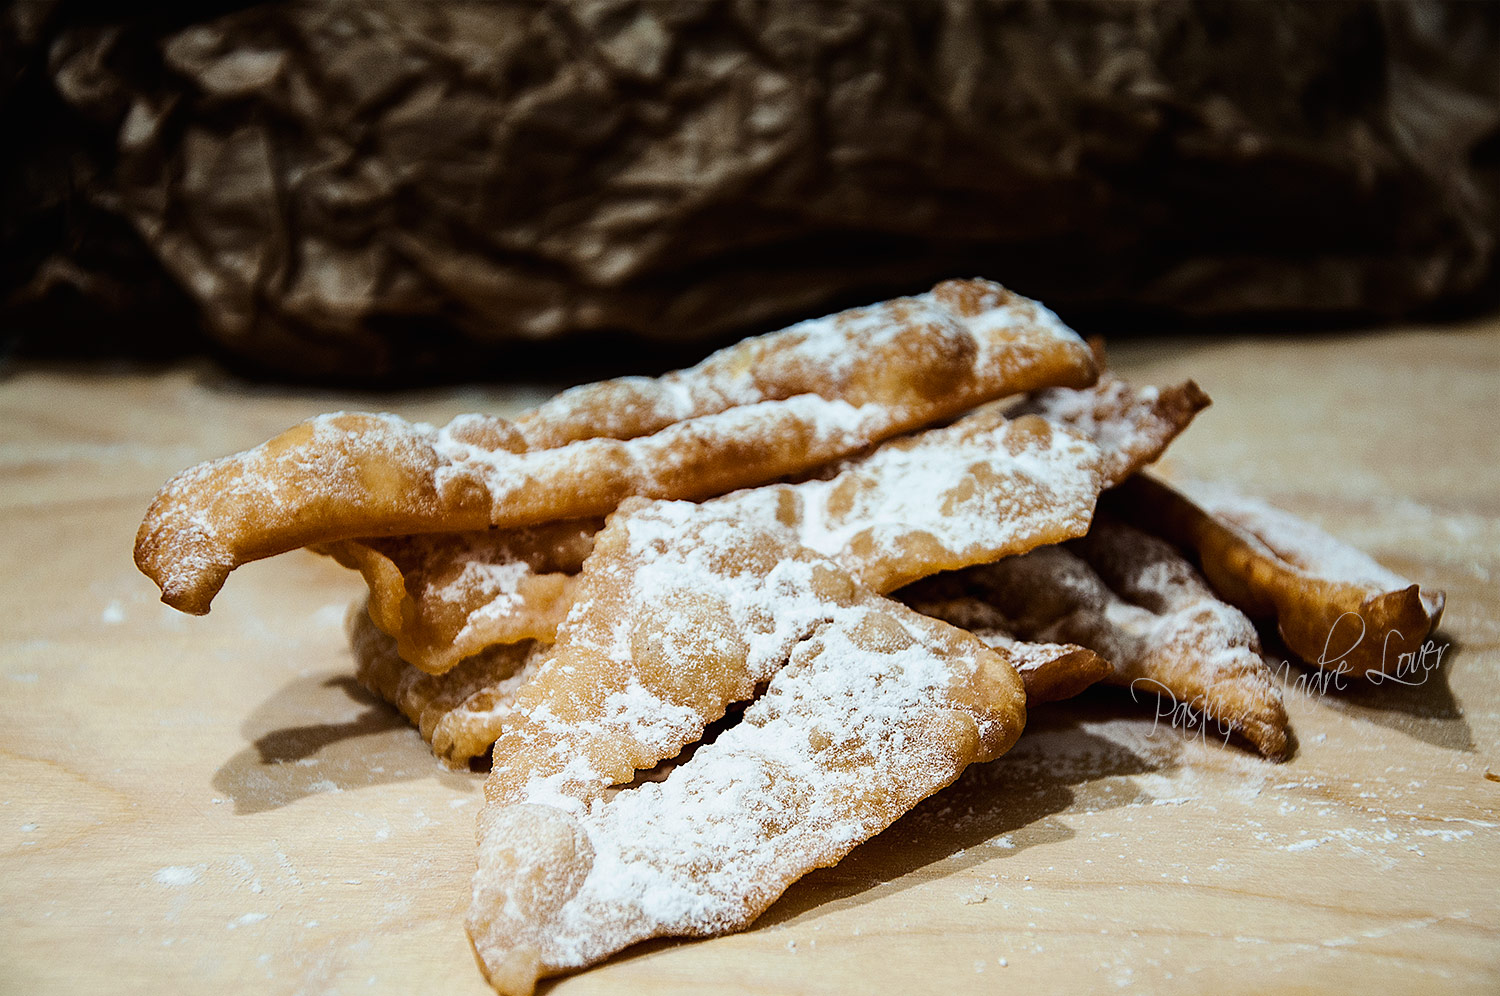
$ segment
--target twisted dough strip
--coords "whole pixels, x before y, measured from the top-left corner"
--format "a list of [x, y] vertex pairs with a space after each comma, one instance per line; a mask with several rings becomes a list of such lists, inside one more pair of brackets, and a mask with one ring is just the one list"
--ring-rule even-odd
[[[438, 676], [418, 671], [399, 657], [395, 640], [379, 630], [362, 606], [352, 613], [348, 625], [358, 680], [370, 690], [395, 706], [418, 730], [438, 758], [451, 768], [466, 768], [473, 759], [486, 755], [505, 727], [515, 719], [516, 693], [535, 672], [546, 650], [535, 641], [493, 645]], [[1091, 651], [1072, 645], [1026, 643], [1010, 637], [997, 628], [998, 613], [988, 605], [971, 599], [935, 609], [929, 605], [914, 606], [920, 611], [974, 632], [984, 643], [1007, 656], [1023, 680], [1027, 706], [1069, 698], [1111, 673], [1110, 665]], [[974, 614], [976, 608], [990, 618]]]
[[1036, 705], [1071, 698], [1092, 685], [1109, 677], [1114, 670], [1111, 664], [1092, 650], [1076, 644], [1022, 641], [1012, 632], [1010, 619], [993, 604], [973, 594], [954, 579], [963, 577], [963, 572], [925, 579], [892, 595], [918, 612], [941, 620], [972, 633], [991, 648], [1001, 651], [1009, 658], [1023, 681], [1028, 709]]
[[[550, 642], [573, 596], [571, 577], [592, 545], [593, 519], [519, 530], [352, 541], [327, 546], [342, 562], [361, 571], [370, 587], [372, 611], [381, 629], [398, 638], [401, 655], [422, 670], [437, 674], [490, 644], [531, 638]], [[1031, 395], [1011, 416], [1027, 411], [1095, 440], [1107, 457], [1106, 487], [1154, 460], [1209, 400], [1192, 381], [1169, 388], [1135, 387], [1108, 371], [1089, 389], [1047, 389]], [[828, 478], [866, 458], [858, 456], [817, 475]]]
[[1054, 384], [1081, 386], [1093, 380], [1093, 370], [1079, 349], [1080, 340], [1047, 309], [986, 279], [944, 281], [925, 294], [901, 298], [798, 323], [777, 333], [748, 339], [713, 354], [693, 367], [654, 378], [626, 377], [566, 390], [514, 422], [528, 449], [538, 450], [596, 437], [628, 439], [653, 433], [677, 422], [749, 404], [804, 395], [843, 400], [854, 406], [876, 405], [911, 409], [903, 418], [906, 430], [950, 418], [987, 400]]
[[[1186, 424], [1206, 400], [1191, 383], [1172, 388], [1127, 389], [1119, 379], [1107, 374], [1093, 389], [1065, 392], [1089, 396], [1089, 400], [1053, 400], [1046, 408], [1058, 421], [1067, 418], [1111, 447], [1102, 459], [1115, 470], [1153, 460]], [[1075, 647], [1004, 644], [1018, 663], [1030, 701], [1047, 701], [1075, 694], [1110, 670], [1092, 652]], [[449, 697], [454, 703], [448, 723], [465, 731], [464, 743], [477, 754], [488, 748], [514, 714], [510, 709], [498, 710], [491, 705], [501, 693], [509, 703], [516, 690], [510, 682], [481, 696], [468, 687], [467, 678], [455, 678], [466, 691]], [[431, 651], [440, 654], [456, 634], [472, 632], [475, 627], [430, 628], [424, 632], [431, 642], [412, 645], [411, 630], [393, 629], [376, 614], [379, 626], [402, 637], [402, 656]], [[885, 512], [886, 525], [917, 532], [922, 528], [921, 516], [932, 516], [932, 504], [918, 490], [916, 519]], [[551, 614], [543, 609], [544, 624], [528, 627], [526, 602], [515, 604], [506, 599], [508, 617], [518, 630], [539, 631], [550, 625]], [[946, 445], [943, 437], [925, 433], [911, 439], [888, 442], [875, 451]], [[860, 571], [871, 546], [841, 552], [840, 563], [847, 569]], [[420, 678], [409, 665], [401, 686], [425, 690], [441, 686], [441, 682]], [[865, 502], [860, 513], [852, 500], [847, 501], [845, 531], [855, 530], [856, 516], [878, 508], [878, 503]], [[398, 686], [389, 683], [371, 687], [411, 717], [413, 713], [408, 699], [394, 697], [385, 689]], [[993, 410], [971, 416], [964, 431], [999, 422], [999, 412]], [[429, 584], [421, 570], [409, 573], [400, 591], [423, 589]], [[467, 610], [480, 620], [494, 617], [481, 596]], [[1004, 642], [991, 617], [981, 635], [993, 644]], [[434, 749], [450, 763], [462, 763], [469, 758], [456, 752], [439, 750], [434, 739]], [[469, 570], [460, 557], [457, 562], [443, 562], [446, 574]], [[872, 458], [870, 454], [842, 465], [845, 472]], [[469, 695], [480, 706], [472, 713], [462, 704]], [[882, 587], [900, 580], [872, 576]], [[836, 497], [829, 504], [842, 507], [846, 499]], [[842, 485], [844, 495], [852, 491], [854, 485]], [[936, 562], [922, 569], [936, 570]]]
[[849, 605], [860, 585], [883, 592], [935, 571], [979, 563], [1084, 533], [1099, 489], [1098, 448], [1032, 415], [1010, 422], [993, 410], [889, 444], [831, 480], [759, 487], [703, 503], [630, 501], [610, 518], [581, 574], [576, 601], [547, 660], [518, 694], [516, 719], [500, 735], [485, 793], [496, 802], [536, 777], [559, 774], [571, 795], [587, 799], [680, 751], [733, 702], [746, 700], [775, 673], [795, 645], [828, 620], [829, 606]]
[[781, 652], [788, 660], [738, 723], [660, 781], [583, 804], [567, 793], [564, 778], [527, 777], [506, 802], [488, 801], [480, 817], [478, 862], [467, 926], [490, 982], [506, 996], [530, 994], [538, 978], [594, 963], [638, 941], [657, 936], [717, 934], [746, 927], [798, 878], [815, 868], [829, 866], [956, 777], [970, 764], [999, 756], [1013, 744], [1026, 720], [1022, 684], [1006, 657], [970, 635], [864, 590], [829, 565], [810, 565], [838, 595], [815, 613], [821, 619]]
[[370, 589], [369, 612], [380, 629], [396, 638], [399, 655], [423, 671], [438, 675], [491, 646], [530, 639], [550, 643], [572, 603], [575, 579], [601, 525], [601, 520], [572, 520], [510, 530], [339, 541], [320, 548], [345, 566], [360, 571]]
[[1163, 388], [1133, 385], [1107, 368], [1101, 340], [1090, 340], [1100, 375], [1094, 385], [1085, 389], [1051, 388], [1035, 391], [1008, 410], [1013, 417], [1031, 413], [1093, 440], [1105, 455], [1105, 489], [1113, 488], [1159, 457], [1168, 443], [1190, 424], [1194, 417], [1212, 402], [1193, 380]]
[[360, 607], [351, 613], [347, 626], [356, 663], [356, 678], [367, 688], [398, 708], [431, 746], [434, 754], [452, 768], [462, 767], [488, 750], [513, 713], [516, 690], [535, 673], [545, 647], [531, 640], [493, 645], [437, 677], [413, 668], [398, 656], [394, 640], [375, 627], [369, 612]]
[[440, 431], [391, 416], [341, 413], [317, 417], [252, 450], [190, 469], [169, 480], [153, 502], [137, 536], [136, 564], [161, 587], [165, 603], [191, 613], [204, 613], [231, 570], [245, 562], [304, 546], [352, 538], [521, 526], [559, 519], [607, 515], [627, 496], [697, 499], [806, 470], [908, 430], [950, 418], [986, 401], [1047, 385], [1087, 385], [1095, 375], [1087, 347], [1046, 309], [987, 281], [948, 281], [926, 294], [842, 313], [729, 347], [692, 369], [651, 382], [639, 379], [607, 382], [567, 393], [516, 424], [486, 416], [463, 416]]
[[1280, 760], [1287, 751], [1287, 718], [1273, 674], [1261, 656], [1258, 636], [1248, 618], [1216, 597], [1193, 568], [1170, 544], [1126, 525], [1097, 517], [1087, 536], [1064, 547], [1049, 547], [938, 579], [902, 593], [913, 604], [946, 618], [943, 606], [964, 595], [986, 602], [1002, 616], [1004, 629], [1026, 640], [1066, 642], [1088, 647], [1114, 667], [1106, 682], [1149, 693], [1160, 692], [1214, 722], [1227, 738], [1231, 730], [1245, 736], [1263, 755]]
[[1360, 675], [1378, 674], [1399, 666], [1401, 656], [1416, 653], [1440, 621], [1445, 603], [1445, 592], [1421, 588], [1311, 525], [1254, 499], [1204, 489], [1192, 499], [1145, 475], [1133, 478], [1112, 497], [1111, 506], [1122, 516], [1196, 554], [1204, 574], [1220, 595], [1255, 619], [1274, 620], [1286, 646], [1308, 664]]

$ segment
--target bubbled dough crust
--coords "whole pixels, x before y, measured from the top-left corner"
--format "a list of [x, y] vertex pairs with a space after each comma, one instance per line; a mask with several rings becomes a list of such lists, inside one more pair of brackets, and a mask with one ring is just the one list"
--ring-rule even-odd
[[[1103, 461], [1112, 474], [1132, 471], [1156, 458], [1208, 400], [1191, 383], [1162, 389], [1133, 387], [1107, 372], [1093, 388], [1048, 390], [1027, 400], [1022, 410], [1041, 412], [1048, 420], [1088, 434], [1104, 449]], [[1016, 642], [990, 618], [972, 627], [941, 611], [933, 613], [976, 631], [989, 643], [1004, 645], [1016, 661], [1032, 703], [1070, 697], [1109, 673], [1109, 665], [1083, 647]], [[462, 631], [498, 642], [508, 637], [499, 625], [475, 626], [474, 621], [505, 620], [521, 636], [551, 641], [558, 621], [550, 602], [529, 607], [524, 586], [503, 613], [493, 611], [482, 589], [475, 586], [461, 602]], [[427, 575], [448, 576], [464, 573], [470, 560], [503, 564], [517, 544], [513, 533], [474, 534], [468, 544], [447, 541], [442, 537], [415, 537], [405, 542], [428, 545], [435, 555], [426, 568]], [[494, 707], [495, 701], [512, 704], [517, 687], [506, 679], [484, 696], [446, 698], [458, 703], [477, 700], [481, 707], [472, 711], [457, 703], [449, 723], [468, 732], [464, 742], [477, 754], [486, 750], [513, 715], [513, 710]], [[1000, 425], [999, 409], [976, 414], [963, 422], [971, 434], [983, 424]], [[932, 444], [925, 433], [901, 440], [889, 441], [874, 451]], [[423, 577], [409, 577], [383, 587], [395, 590], [398, 597], [427, 583]], [[842, 552], [841, 563], [857, 572], [868, 569], [853, 549]], [[902, 528], [921, 529], [920, 515], [891, 515]], [[844, 472], [873, 458], [868, 454], [840, 465]], [[829, 502], [834, 508], [847, 504], [845, 515], [853, 511], [853, 497]], [[419, 682], [414, 674], [405, 679], [410, 686], [428, 688], [433, 682]], [[538, 563], [535, 548], [528, 547], [526, 568]], [[575, 554], [583, 538], [580, 533], [565, 546]], [[555, 567], [566, 559], [550, 553], [543, 559]], [[443, 654], [444, 646], [440, 635], [431, 641], [437, 655]], [[375, 619], [389, 633], [401, 624], [381, 623], [378, 612]], [[844, 520], [851, 532], [859, 532], [851, 515]], [[479, 652], [472, 643], [465, 645], [465, 653]], [[879, 504], [864, 502], [867, 514]], [[408, 707], [400, 700], [391, 700], [405, 712]], [[427, 663], [443, 659], [435, 655], [422, 659]], [[374, 593], [378, 584], [365, 572]], [[920, 506], [931, 508], [924, 495]], [[466, 688], [468, 679], [454, 679]]]
[[467, 926], [488, 978], [502, 994], [530, 994], [538, 977], [589, 965], [637, 941], [658, 936], [716, 934], [745, 927], [795, 881], [814, 868], [831, 865], [975, 763], [998, 756], [1012, 745], [1025, 722], [1024, 687], [1007, 657], [966, 633], [874, 594], [831, 567], [821, 565], [819, 620], [784, 651], [785, 659], [741, 720], [664, 779], [609, 796], [578, 797], [569, 778], [508, 767], [503, 777], [518, 779], [503, 799], [491, 795], [480, 818], [478, 865]]
[[538, 774], [567, 772], [571, 794], [590, 797], [675, 754], [734, 702], [748, 699], [784, 662], [788, 649], [825, 621], [826, 608], [852, 598], [850, 584], [881, 593], [924, 575], [991, 560], [1086, 532], [1099, 489], [1099, 451], [1092, 444], [1032, 416], [1009, 422], [999, 412], [984, 412], [883, 448], [831, 480], [760, 487], [699, 504], [634, 500], [622, 506], [599, 535], [579, 582], [576, 601], [538, 675], [518, 692], [516, 721], [501, 735], [486, 793], [497, 802]]
[[315, 418], [250, 451], [188, 469], [170, 480], [152, 503], [137, 535], [136, 563], [161, 589], [165, 603], [201, 615], [235, 566], [302, 546], [353, 538], [522, 526], [560, 519], [607, 515], [627, 496], [698, 499], [804, 471], [903, 432], [951, 418], [984, 402], [1047, 385], [1087, 385], [1096, 375], [1087, 347], [1046, 309], [985, 280], [948, 281], [928, 293], [840, 313], [729, 347], [690, 369], [655, 380], [628, 377], [567, 392], [514, 423], [488, 416], [463, 416], [439, 430], [386, 415], [339, 413]]
[[378, 629], [395, 638], [399, 656], [429, 674], [440, 674], [488, 647], [530, 639], [550, 643], [573, 601], [573, 586], [602, 520], [568, 520], [519, 529], [338, 541], [319, 548], [343, 565], [359, 571], [370, 589], [369, 611]]
[[1282, 759], [1288, 750], [1288, 724], [1279, 687], [1260, 652], [1259, 639], [1250, 620], [1219, 599], [1192, 567], [1170, 544], [1129, 526], [1100, 517], [1083, 539], [970, 569], [942, 581], [995, 608], [1004, 621], [1005, 630], [1024, 640], [1071, 643], [1091, 649], [1113, 666], [1107, 682], [1123, 686], [1155, 703], [1160, 694], [1210, 720], [1219, 731], [1240, 733], [1267, 757]]

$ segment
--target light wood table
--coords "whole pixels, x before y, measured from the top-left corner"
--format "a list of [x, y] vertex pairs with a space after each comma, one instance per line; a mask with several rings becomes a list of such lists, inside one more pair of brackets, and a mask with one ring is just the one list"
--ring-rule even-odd
[[[1500, 320], [1447, 328], [1308, 337], [1134, 340], [1116, 345], [1117, 365], [1144, 380], [1196, 377], [1217, 402], [1171, 451], [1172, 467], [1261, 494], [1366, 549], [1393, 568], [1448, 590], [1442, 666], [1419, 684], [1324, 694], [1287, 690], [1300, 749], [1280, 766], [1153, 720], [1150, 708], [1107, 690], [1041, 710], [1011, 755], [976, 769], [840, 864], [801, 881], [749, 931], [715, 941], [649, 944], [553, 986], [552, 993], [860, 993], [1075, 992], [1137, 987], [1152, 992], [1500, 990], [1500, 441]], [[172, 613], [129, 561], [138, 516], [164, 478], [186, 465], [257, 443], [305, 416], [334, 408], [385, 409], [434, 422], [466, 410], [512, 411], [542, 396], [533, 386], [375, 396], [246, 386], [195, 366], [142, 373], [9, 367], [0, 378], [0, 515], [5, 589], [0, 628], [0, 991], [19, 993], [486, 993], [459, 919], [466, 904], [481, 776], [442, 769], [402, 720], [355, 685], [341, 620], [363, 586], [329, 561], [300, 553], [248, 566], [232, 578], [206, 619]]]

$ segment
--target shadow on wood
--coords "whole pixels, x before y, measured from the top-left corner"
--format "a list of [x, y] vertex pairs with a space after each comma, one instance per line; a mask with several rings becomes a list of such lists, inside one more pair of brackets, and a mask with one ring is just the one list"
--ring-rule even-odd
[[[422, 778], [435, 778], [454, 787], [476, 792], [481, 778], [474, 774], [448, 771], [433, 757], [414, 729], [393, 709], [372, 696], [350, 676], [321, 674], [302, 677], [284, 686], [254, 710], [241, 729], [252, 744], [229, 759], [215, 773], [212, 784], [233, 801], [235, 814], [249, 814], [279, 808], [316, 793], [350, 790]], [[327, 717], [325, 722], [297, 722]]]

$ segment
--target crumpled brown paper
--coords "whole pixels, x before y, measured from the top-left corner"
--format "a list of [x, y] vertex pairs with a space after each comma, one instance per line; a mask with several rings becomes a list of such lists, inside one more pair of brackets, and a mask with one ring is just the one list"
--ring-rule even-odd
[[[1067, 311], [1113, 309], [1203, 317], [1290, 312], [1391, 316], [1490, 287], [1500, 226], [1500, 8], [1490, 4], [1272, 3], [732, 2], [344, 3], [262, 4], [208, 19], [70, 21], [65, 4], [45, 38], [47, 77], [91, 141], [85, 218], [123, 219], [217, 344], [260, 367], [308, 376], [375, 377], [503, 356], [515, 341], [615, 330], [663, 342], [725, 336], [956, 275], [987, 274]], [[38, 272], [55, 282], [69, 251], [62, 245]]]

